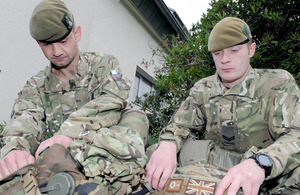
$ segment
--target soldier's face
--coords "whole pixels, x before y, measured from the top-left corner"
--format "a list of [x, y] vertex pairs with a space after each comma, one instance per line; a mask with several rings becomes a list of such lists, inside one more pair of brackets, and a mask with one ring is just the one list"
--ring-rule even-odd
[[221, 78], [223, 83], [226, 87], [232, 87], [239, 83], [243, 81], [247, 74], [250, 68], [250, 58], [254, 55], [255, 51], [256, 45], [255, 43], [246, 43], [248, 44], [239, 45], [223, 49], [218, 51], [212, 52], [213, 57], [216, 68], [218, 74]]
[[76, 26], [74, 30], [64, 39], [58, 42], [53, 43], [49, 44], [41, 42], [39, 42], [39, 46], [40, 46], [46, 58], [51, 62], [58, 67], [66, 67], [73, 62], [75, 58], [78, 54], [78, 47], [77, 43], [80, 41], [81, 37], [81, 30], [80, 26]]

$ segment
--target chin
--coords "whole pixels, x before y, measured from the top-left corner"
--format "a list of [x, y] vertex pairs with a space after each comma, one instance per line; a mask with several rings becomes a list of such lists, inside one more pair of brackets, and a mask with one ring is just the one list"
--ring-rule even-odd
[[56, 69], [63, 69], [67, 67], [68, 67], [68, 63], [67, 65], [65, 64], [56, 64], [52, 63], [52, 67]]

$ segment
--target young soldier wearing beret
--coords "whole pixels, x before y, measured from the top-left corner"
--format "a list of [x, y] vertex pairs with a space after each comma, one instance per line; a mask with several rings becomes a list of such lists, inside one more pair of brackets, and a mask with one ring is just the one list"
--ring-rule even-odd
[[[198, 81], [191, 90], [190, 94], [172, 118], [169, 124], [164, 130], [160, 136], [159, 146], [152, 155], [146, 167], [146, 174], [152, 189], [163, 190], [161, 194], [169, 194], [192, 193], [204, 189], [218, 195], [226, 193], [231, 195], [241, 193], [248, 195], [255, 195], [260, 193], [275, 194], [299, 194], [300, 130], [300, 106], [299, 101], [300, 91], [294, 79], [286, 70], [273, 70], [253, 69], [250, 65], [250, 59], [255, 53], [256, 45], [252, 40], [252, 36], [248, 25], [237, 17], [226, 17], [216, 24], [210, 35], [208, 43], [208, 49], [211, 53], [216, 67], [216, 74]], [[205, 131], [205, 136], [208, 142], [194, 140], [190, 139], [195, 131]], [[177, 167], [177, 153], [179, 153], [179, 163], [183, 167]], [[205, 155], [198, 156], [201, 151]]]
[[[84, 136], [86, 140], [93, 139], [93, 143], [98, 135], [107, 142], [103, 149], [110, 152], [114, 148], [126, 147], [126, 151], [119, 150], [122, 157], [131, 160], [127, 166], [131, 165], [132, 173], [138, 170], [142, 170], [146, 160], [144, 148], [148, 131], [148, 121], [145, 113], [139, 110], [130, 110], [126, 108], [130, 87], [130, 81], [123, 76], [116, 58], [108, 54], [89, 52], [80, 52], [77, 44], [81, 38], [81, 27], [75, 24], [73, 15], [61, 0], [42, 0], [33, 11], [30, 23], [30, 34], [36, 40], [45, 56], [50, 61], [50, 65], [28, 80], [15, 103], [11, 119], [0, 135], [1, 142], [0, 179], [9, 175], [20, 168], [33, 163], [42, 150], [56, 143], [68, 146], [73, 143], [73, 139]], [[108, 168], [112, 163], [99, 155], [97, 161], [100, 167], [101, 161], [104, 168]], [[50, 134], [51, 138], [43, 141], [45, 133]], [[106, 129], [114, 126], [113, 132]], [[117, 143], [116, 138], [122, 139]], [[122, 144], [120, 147], [113, 144]], [[114, 135], [117, 129], [119, 132]], [[120, 165], [124, 161], [120, 160]], [[114, 162], [119, 161], [115, 158]]]

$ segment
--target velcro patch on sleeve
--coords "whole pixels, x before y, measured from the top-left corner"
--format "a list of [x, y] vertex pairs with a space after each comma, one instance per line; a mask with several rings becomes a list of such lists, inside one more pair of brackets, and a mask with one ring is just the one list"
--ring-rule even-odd
[[117, 70], [111, 70], [111, 75], [112, 79], [113, 79], [120, 90], [129, 90], [130, 88], [127, 84], [125, 80], [122, 78], [120, 74], [118, 74]]
[[130, 88], [126, 83], [124, 79], [118, 79], [120, 80], [115, 80], [115, 82], [120, 90], [129, 90]]
[[199, 195], [203, 194], [210, 195], [214, 195], [217, 184], [216, 182], [200, 180], [191, 178], [190, 180], [189, 178], [188, 184], [186, 188], [185, 194]]
[[174, 179], [169, 179], [169, 180], [166, 186], [165, 191], [168, 192], [179, 192], [181, 189], [184, 179], [178, 178]]

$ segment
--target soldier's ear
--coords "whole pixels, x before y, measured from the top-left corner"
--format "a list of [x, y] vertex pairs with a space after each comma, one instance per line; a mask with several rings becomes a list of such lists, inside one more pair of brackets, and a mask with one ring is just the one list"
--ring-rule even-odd
[[249, 49], [249, 56], [250, 58], [253, 57], [254, 54], [256, 49], [256, 43], [254, 42], [250, 44]]
[[76, 42], [79, 42], [81, 39], [81, 27], [79, 26], [75, 26], [74, 29], [74, 34]]

